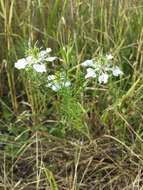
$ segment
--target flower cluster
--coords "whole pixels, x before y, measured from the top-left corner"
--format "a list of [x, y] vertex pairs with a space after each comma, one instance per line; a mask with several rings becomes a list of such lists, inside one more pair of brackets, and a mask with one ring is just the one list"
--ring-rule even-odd
[[[24, 58], [18, 60], [15, 64], [15, 68], [19, 69], [25, 69], [28, 71], [30, 70], [27, 68], [33, 68], [31, 69], [35, 71], [38, 73], [45, 73], [47, 72], [45, 63], [48, 62], [52, 62], [59, 58], [55, 57], [52, 57], [50, 56], [51, 48], [46, 48], [48, 49], [44, 50], [39, 51], [39, 50], [37, 47], [35, 52], [34, 49], [31, 49], [30, 51], [30, 55]], [[48, 84], [47, 83], [46, 87], [50, 88], [54, 91], [56, 92], [60, 90], [65, 87], [67, 88], [71, 86], [71, 83], [68, 79], [67, 81], [67, 77], [65, 73], [66, 72], [57, 72], [54, 74], [48, 75], [48, 77], [47, 79], [47, 75], [42, 75], [46, 80]], [[32, 80], [32, 75], [30, 75], [30, 76]], [[39, 77], [38, 80], [40, 80]], [[38, 81], [41, 82], [43, 81]]]
[[65, 74], [66, 73], [57, 73], [54, 75], [49, 75], [48, 78], [48, 82], [47, 87], [51, 88], [52, 90], [56, 92], [60, 90], [65, 87], [66, 87], [66, 88], [71, 86], [71, 83], [67, 78]]
[[35, 71], [39, 73], [47, 72], [46, 71], [45, 61], [46, 62], [52, 62], [58, 58], [56, 57], [51, 57], [50, 54], [51, 50], [52, 52], [51, 48], [47, 48], [46, 50], [42, 50], [37, 53], [35, 57], [35, 55], [30, 55], [24, 58], [18, 60], [15, 64], [15, 68], [20, 69], [18, 70], [23, 69], [24, 69], [32, 66]]
[[104, 56], [100, 57], [96, 60], [90, 59], [92, 60], [87, 60], [82, 63], [81, 62], [81, 66], [86, 68], [86, 72], [85, 79], [93, 78], [97, 78], [98, 76], [98, 82], [101, 84], [106, 84], [108, 81], [110, 75], [112, 75], [116, 77], [117, 77], [123, 74], [123, 73], [119, 67], [118, 66], [114, 66], [112, 63], [113, 56], [111, 54]]
[[[110, 76], [112, 75], [116, 77], [117, 77], [123, 74], [121, 70], [118, 66], [114, 66], [112, 63], [113, 56], [110, 53], [109, 55], [103, 56], [99, 56], [98, 59], [91, 59], [87, 60], [82, 63], [81, 64], [82, 67], [86, 68], [86, 72], [85, 77], [86, 80], [92, 78], [92, 79], [96, 79], [97, 78], [99, 83], [101, 84], [105, 84], [107, 83]], [[26, 57], [18, 60], [15, 64], [16, 69], [26, 69], [31, 68], [38, 73], [45, 73], [47, 72], [45, 63], [48, 62], [52, 62], [59, 58], [55, 57], [50, 57], [51, 48], [47, 48], [46, 50], [41, 50], [41, 51], [37, 48], [35, 52], [32, 50], [29, 56]], [[48, 84], [46, 86], [56, 92], [66, 87], [67, 88], [71, 86], [71, 83], [64, 72], [57, 72], [54, 74], [49, 74], [47, 79], [47, 75], [42, 75], [46, 80]]]

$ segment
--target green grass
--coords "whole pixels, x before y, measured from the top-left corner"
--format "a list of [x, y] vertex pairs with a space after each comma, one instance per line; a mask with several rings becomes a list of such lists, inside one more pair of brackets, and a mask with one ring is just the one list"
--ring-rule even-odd
[[[125, 0], [116, 1], [112, 0], [74, 0], [70, 1], [66, 0], [29, 0], [25, 1], [11, 0], [0, 0], [0, 112], [0, 140], [5, 146], [0, 151], [0, 189], [27, 190], [37, 189], [59, 190], [64, 189], [68, 190], [105, 189], [125, 190], [136, 189], [143, 189], [142, 179], [143, 157], [142, 132], [143, 124], [143, 50], [143, 0]], [[73, 89], [62, 91], [57, 94], [49, 90], [45, 90], [43, 86], [39, 89], [38, 85], [40, 80], [45, 80], [43, 76], [40, 78], [29, 72], [29, 76], [25, 73], [19, 72], [14, 67], [14, 63], [19, 59], [25, 56], [26, 51], [29, 47], [33, 48], [35, 45], [40, 48], [52, 47], [53, 51], [52, 55], [58, 56], [63, 61], [57, 61], [55, 67], [48, 66], [48, 74], [60, 70], [65, 71], [74, 84]], [[92, 84], [92, 88], [83, 86], [83, 73], [79, 64], [86, 59], [94, 58], [108, 53], [112, 53], [114, 57], [114, 64], [119, 65], [125, 74], [118, 80], [113, 79], [106, 85]]]

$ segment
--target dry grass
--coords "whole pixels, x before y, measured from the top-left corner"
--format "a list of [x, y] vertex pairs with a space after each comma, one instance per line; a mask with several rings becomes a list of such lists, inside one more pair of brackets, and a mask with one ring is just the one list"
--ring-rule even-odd
[[[88, 189], [93, 190], [97, 189], [102, 190], [122, 190], [120, 189], [129, 190], [134, 190], [138, 189], [141, 190], [143, 187], [142, 175], [143, 169], [143, 160], [142, 156], [136, 153], [136, 149], [132, 149], [125, 145], [121, 144], [114, 139], [110, 136], [104, 135], [106, 136], [101, 137], [90, 142], [76, 141], [68, 141], [55, 138], [51, 136], [46, 139], [39, 140], [38, 145], [38, 158], [37, 155], [37, 147], [33, 140], [33, 142], [31, 145], [27, 145], [25, 152], [17, 158], [13, 160], [7, 157], [7, 155], [1, 152], [1, 170], [0, 187], [4, 189], [23, 190], [35, 190], [38, 183], [38, 189], [46, 190], [52, 190], [56, 189], [65, 190], [86, 190]], [[37, 158], [38, 160], [38, 169], [37, 166]], [[37, 171], [38, 173], [38, 182], [37, 179]], [[54, 186], [53, 180], [56, 185]]]

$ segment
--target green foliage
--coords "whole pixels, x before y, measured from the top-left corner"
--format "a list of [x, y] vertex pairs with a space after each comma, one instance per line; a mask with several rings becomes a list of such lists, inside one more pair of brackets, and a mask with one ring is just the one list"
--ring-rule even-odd
[[0, 140], [4, 147], [5, 151], [5, 152], [9, 157], [16, 158], [21, 154], [22, 154], [25, 148], [29, 141], [29, 129], [27, 129], [24, 127], [12, 124], [8, 129], [7, 133], [6, 130], [3, 135], [1, 133], [0, 138]]
[[61, 96], [60, 105], [59, 103], [60, 109], [61, 118], [62, 126], [63, 124], [66, 131], [70, 131], [74, 130], [81, 133], [81, 134], [87, 132], [87, 130], [84, 123], [84, 119], [85, 111], [84, 109], [75, 95], [74, 95], [72, 90], [64, 89], [60, 93], [60, 98]]

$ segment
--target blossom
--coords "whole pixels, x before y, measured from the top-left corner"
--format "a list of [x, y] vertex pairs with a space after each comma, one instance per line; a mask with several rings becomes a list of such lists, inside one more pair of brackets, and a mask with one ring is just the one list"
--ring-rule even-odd
[[60, 84], [58, 83], [54, 83], [51, 87], [52, 90], [56, 92], [60, 90], [61, 88]]
[[39, 52], [39, 58], [41, 59], [45, 59], [52, 50], [51, 48], [47, 48], [46, 50], [43, 50]]
[[28, 63], [26, 59], [24, 58], [20, 59], [15, 63], [15, 68], [20, 69], [24, 69], [27, 65]]
[[46, 87], [48, 87], [52, 89], [52, 90], [56, 92], [61, 89], [61, 87], [59, 83], [55, 82], [51, 82], [47, 84]]
[[96, 76], [95, 70], [91, 68], [88, 68], [87, 70], [87, 74], [85, 75], [85, 79], [90, 78], [95, 78]]
[[46, 87], [47, 87], [51, 88], [53, 84], [51, 82], [47, 84], [46, 83]]
[[116, 67], [112, 69], [113, 76], [119, 77], [118, 76], [123, 74], [123, 73], [117, 65]]
[[46, 72], [46, 66], [44, 65], [45, 61], [47, 61], [51, 62], [57, 59], [57, 57], [50, 57], [49, 54], [52, 50], [51, 48], [46, 48], [48, 49], [39, 51], [38, 52], [36, 55], [32, 54], [32, 50], [31, 52], [30, 50], [31, 54], [31, 55], [28, 56], [24, 58], [20, 59], [15, 63], [15, 67], [18, 69], [23, 69], [28, 65], [29, 67], [33, 67], [34, 70], [40, 73]]
[[25, 58], [27, 62], [33, 62], [33, 57], [31, 56], [29, 56]]
[[39, 57], [40, 59], [44, 59], [47, 55], [47, 54], [46, 50], [41, 50], [43, 51], [39, 52]]
[[48, 57], [44, 60], [51, 62], [55, 61], [57, 58], [58, 57]]
[[61, 89], [61, 88], [60, 84], [55, 81], [54, 83], [54, 81], [49, 83], [45, 86], [49, 88], [50, 88], [54, 91], [56, 92]]
[[46, 66], [42, 64], [34, 64], [33, 67], [37, 72], [41, 73], [46, 72]]
[[64, 81], [58, 81], [60, 82], [56, 81], [52, 84], [53, 83], [49, 84], [49, 86], [52, 90], [56, 92], [63, 88], [64, 87], [68, 87], [72, 84], [71, 83], [70, 81], [62, 82]]
[[85, 79], [92, 78], [96, 78], [97, 75], [98, 77], [98, 82], [101, 84], [106, 84], [108, 82], [108, 78], [112, 76], [112, 75], [118, 77], [118, 76], [123, 74], [123, 73], [120, 68], [116, 66], [116, 68], [112, 63], [113, 56], [110, 54], [106, 54], [108, 55], [103, 55], [101, 56], [100, 54], [99, 58], [91, 60], [87, 60], [82, 63], [81, 62], [81, 66], [88, 68], [85, 70], [87, 71], [85, 75]]
[[84, 61], [82, 64], [81, 62], [81, 66], [86, 67], [92, 67], [94, 64], [93, 60], [88, 60]]
[[98, 80], [101, 85], [101, 83], [106, 84], [108, 81], [108, 74], [106, 73], [101, 73], [103, 74], [99, 75]]
[[55, 79], [55, 75], [49, 75], [48, 78], [49, 81], [51, 81]]
[[66, 78], [65, 73], [58, 73], [58, 75], [49, 75], [48, 78], [48, 84], [46, 86], [50, 88], [54, 91], [56, 92], [63, 88], [64, 87], [70, 87], [71, 86], [71, 82], [68, 80], [66, 80]]
[[107, 54], [106, 56], [107, 60], [112, 60], [113, 58], [114, 57], [110, 54]]
[[71, 82], [70, 81], [66, 81], [64, 84], [64, 87], [68, 87], [71, 86]]
[[50, 48], [46, 48], [46, 52], [49, 53], [53, 50]]

